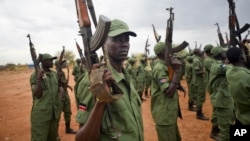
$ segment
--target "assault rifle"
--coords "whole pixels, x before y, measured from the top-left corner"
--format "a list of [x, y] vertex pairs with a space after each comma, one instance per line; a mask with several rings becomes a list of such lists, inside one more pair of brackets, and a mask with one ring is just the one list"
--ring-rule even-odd
[[247, 39], [249, 34], [250, 34], [250, 30], [247, 31], [249, 32], [245, 35], [244, 40], [245, 42], [249, 42], [249, 39]]
[[[165, 64], [167, 65], [169, 74], [169, 78], [172, 82], [173, 76], [174, 70], [173, 70], [171, 58], [172, 58], [174, 53], [176, 53], [186, 48], [189, 44], [188, 42], [184, 41], [178, 46], [174, 48], [172, 48], [172, 44], [173, 28], [174, 15], [173, 11], [172, 13], [173, 9], [172, 7], [165, 9], [168, 10], [170, 12], [170, 16], [168, 20], [167, 21], [166, 37], [165, 42], [166, 46], [165, 53]], [[179, 88], [180, 90], [185, 92], [185, 91], [181, 85], [179, 85]]]
[[219, 23], [215, 23], [215, 24], [217, 27], [217, 32], [219, 40], [220, 45], [221, 47], [225, 47], [226, 46], [221, 32], [220, 30]]
[[230, 38], [230, 43], [231, 47], [236, 47], [241, 40], [242, 40], [241, 35], [244, 32], [250, 27], [250, 24], [245, 24], [241, 29], [240, 27], [237, 16], [235, 10], [235, 2], [232, 0], [228, 0], [229, 6], [229, 22]]
[[[89, 72], [92, 68], [92, 65], [99, 62], [98, 56], [97, 55], [95, 51], [99, 49], [104, 43], [106, 39], [109, 29], [109, 27], [111, 23], [109, 19], [103, 15], [99, 16], [99, 21], [96, 28], [94, 35], [92, 35], [91, 25], [88, 13], [86, 2], [85, 0], [75, 0], [78, 18], [78, 21], [80, 29], [80, 35], [82, 36], [84, 47], [84, 53], [86, 60], [87, 68]], [[92, 4], [92, 2], [91, 0], [87, 0], [88, 4]], [[96, 17], [92, 17], [94, 20], [92, 21], [96, 21], [95, 20], [94, 18]], [[91, 8], [93, 12], [93, 5]]]
[[[96, 27], [96, 31], [95, 31], [94, 35], [92, 35], [91, 24], [88, 13], [86, 2], [85, 0], [75, 0], [78, 20], [79, 25], [80, 29], [80, 34], [82, 37], [83, 42], [84, 46], [84, 52], [86, 60], [88, 72], [88, 74], [93, 74], [92, 70], [93, 66], [93, 64], [100, 62], [99, 61], [98, 57], [95, 51], [101, 47], [104, 43], [108, 34], [110, 25], [111, 25], [111, 21], [106, 17], [102, 15], [100, 16], [99, 17], [99, 21]], [[96, 141], [100, 140], [100, 136], [101, 132], [100, 130], [102, 118], [104, 111], [104, 110], [106, 103], [104, 102], [100, 102], [96, 101], [94, 106], [87, 120], [84, 125], [80, 128], [76, 135], [75, 141], [80, 141], [82, 140], [87, 141]], [[88, 6], [92, 16], [92, 20], [95, 21], [94, 10], [93, 4], [91, 0], [87, 0]], [[99, 73], [99, 75], [103, 75], [103, 71], [102, 73]], [[100, 93], [104, 91], [98, 91]], [[95, 77], [98, 78], [100, 77]]]
[[63, 73], [62, 68], [64, 61], [63, 60], [65, 49], [64, 45], [63, 47], [62, 45], [63, 49], [64, 50], [62, 50], [58, 61], [57, 64], [56, 68], [58, 77], [58, 82], [59, 86], [63, 86], [62, 78], [64, 77], [62, 77]]
[[84, 56], [83, 55], [82, 50], [76, 40], [75, 38], [76, 47], [80, 57], [81, 63], [80, 68], [80, 72], [83, 73], [83, 65], [87, 65], [85, 63], [86, 60]]
[[31, 58], [32, 58], [35, 69], [35, 70], [37, 76], [38, 69], [40, 69], [39, 63], [40, 63], [41, 56], [39, 55], [38, 59], [36, 53], [34, 46], [34, 45], [31, 40], [30, 34], [27, 35], [27, 36], [29, 39], [29, 44], [30, 48]]
[[225, 32], [226, 41], [226, 45], [229, 46], [230, 45], [229, 41], [230, 43], [227, 32]]
[[159, 42], [161, 38], [161, 35], [157, 35], [159, 34], [157, 33], [154, 25], [152, 24], [154, 35], [154, 36], [156, 40], [156, 42]]
[[145, 52], [146, 62], [149, 54], [149, 51], [148, 46], [149, 48], [150, 44], [148, 44], [149, 38], [150, 37], [148, 37], [145, 44]]
[[229, 8], [229, 21], [230, 39], [230, 43], [229, 47], [240, 47], [243, 51], [245, 58], [244, 58], [246, 63], [247, 63], [248, 68], [250, 68], [250, 63], [249, 52], [247, 48], [242, 41], [241, 34], [246, 31], [247, 31], [250, 26], [250, 24], [245, 24], [241, 29], [240, 27], [237, 16], [235, 10], [235, 2], [232, 0], [228, 0]]

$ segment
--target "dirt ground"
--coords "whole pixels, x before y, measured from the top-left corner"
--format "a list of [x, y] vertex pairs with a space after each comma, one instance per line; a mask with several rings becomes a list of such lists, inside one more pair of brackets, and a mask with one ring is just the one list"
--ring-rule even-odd
[[[0, 141], [29, 141], [31, 136], [30, 133], [30, 113], [32, 105], [32, 100], [30, 87], [29, 82], [29, 78], [33, 70], [27, 70], [17, 71], [4, 71], [0, 72], [0, 90], [2, 91], [0, 95]], [[206, 121], [196, 120], [196, 112], [191, 112], [187, 110], [188, 95], [184, 99], [183, 94], [180, 93], [180, 98], [181, 110], [183, 115], [183, 119], [178, 119], [178, 125], [181, 133], [182, 141], [213, 141], [209, 136], [211, 128], [211, 121]], [[145, 141], [157, 141], [157, 136], [151, 114], [150, 109], [150, 98], [146, 98], [148, 100], [142, 103], [143, 114], [144, 130]], [[70, 134], [65, 134], [65, 129], [64, 120], [65, 119], [61, 118], [59, 129], [59, 134], [61, 138], [61, 141], [74, 141], [74, 135]], [[78, 125], [75, 121], [76, 110], [75, 101], [74, 97], [73, 92], [69, 92], [71, 99], [71, 108], [73, 113], [72, 116], [71, 127], [76, 130], [78, 129]], [[211, 117], [211, 106], [209, 97], [208, 95], [205, 104], [203, 110], [206, 116]], [[71, 74], [69, 84], [72, 86], [74, 86], [73, 76]], [[185, 82], [183, 79], [182, 83], [185, 88], [186, 86]]]

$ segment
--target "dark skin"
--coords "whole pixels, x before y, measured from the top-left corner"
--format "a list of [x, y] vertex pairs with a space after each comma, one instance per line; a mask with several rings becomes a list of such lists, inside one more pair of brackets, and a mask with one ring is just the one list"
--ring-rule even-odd
[[52, 59], [48, 59], [43, 61], [42, 62], [42, 68], [40, 69], [38, 69], [37, 76], [37, 84], [32, 86], [33, 87], [35, 87], [35, 94], [36, 98], [39, 98], [37, 99], [41, 98], [42, 94], [42, 79], [44, 75], [44, 73], [51, 71], [50, 68], [54, 67], [53, 66], [53, 61]]

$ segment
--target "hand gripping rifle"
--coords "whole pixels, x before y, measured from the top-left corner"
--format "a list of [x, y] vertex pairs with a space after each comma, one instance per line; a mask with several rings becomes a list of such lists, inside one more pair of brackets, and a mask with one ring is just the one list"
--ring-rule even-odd
[[35, 72], [37, 76], [38, 70], [39, 69], [40, 69], [39, 63], [40, 63], [41, 56], [39, 55], [38, 59], [36, 53], [34, 46], [34, 45], [31, 40], [30, 34], [27, 35], [27, 36], [29, 39], [29, 44], [30, 48], [31, 58], [32, 58], [35, 69]]
[[161, 36], [157, 34], [159, 33], [157, 33], [154, 25], [152, 24], [154, 35], [155, 38], [157, 43], [160, 41], [161, 37]]
[[219, 23], [215, 23], [215, 24], [217, 27], [217, 32], [219, 40], [220, 45], [221, 47], [225, 47], [226, 46], [221, 32], [220, 30]]
[[247, 48], [242, 41], [241, 34], [246, 31], [247, 31], [250, 26], [250, 24], [245, 24], [241, 29], [240, 27], [237, 16], [235, 10], [235, 2], [232, 0], [228, 0], [229, 8], [229, 21], [230, 39], [230, 43], [229, 47], [240, 47], [243, 51], [245, 58], [244, 58], [248, 68], [250, 68], [250, 62], [249, 53]]
[[[173, 53], [176, 53], [186, 48], [189, 44], [188, 42], [184, 41], [178, 46], [174, 48], [172, 48], [172, 44], [173, 28], [174, 15], [173, 11], [172, 13], [173, 9], [172, 7], [165, 9], [168, 10], [170, 12], [170, 16], [168, 20], [167, 21], [166, 37], [165, 42], [166, 46], [165, 53], [165, 64], [166, 64], [168, 68], [170, 82], [171, 80], [172, 82], [174, 70], [173, 69], [171, 58], [173, 57]], [[180, 90], [185, 92], [185, 91], [181, 85], [179, 83], [179, 88]]]

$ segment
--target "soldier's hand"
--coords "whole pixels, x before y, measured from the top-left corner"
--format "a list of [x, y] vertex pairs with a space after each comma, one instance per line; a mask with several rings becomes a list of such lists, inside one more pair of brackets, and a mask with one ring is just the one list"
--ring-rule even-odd
[[44, 70], [41, 68], [42, 69], [38, 69], [37, 72], [37, 79], [41, 79], [42, 78], [44, 74]]
[[112, 86], [112, 82], [114, 82], [114, 80], [112, 76], [111, 71], [110, 72], [107, 68], [106, 70], [105, 68], [103, 76], [103, 80], [110, 88]]

